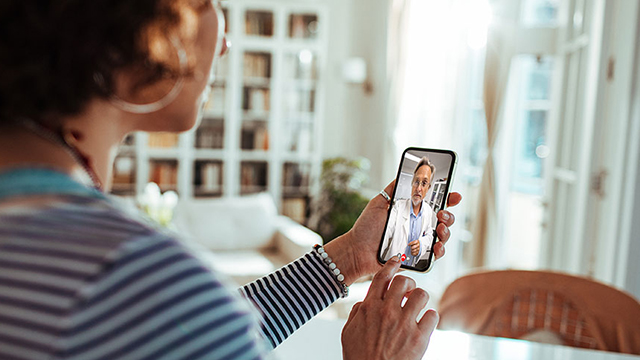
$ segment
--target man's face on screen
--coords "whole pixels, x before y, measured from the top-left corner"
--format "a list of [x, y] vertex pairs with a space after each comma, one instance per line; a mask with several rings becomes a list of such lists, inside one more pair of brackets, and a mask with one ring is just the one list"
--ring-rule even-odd
[[426, 195], [430, 187], [431, 171], [430, 166], [423, 165], [418, 169], [414, 175], [412, 185], [412, 205], [417, 206], [422, 202]]

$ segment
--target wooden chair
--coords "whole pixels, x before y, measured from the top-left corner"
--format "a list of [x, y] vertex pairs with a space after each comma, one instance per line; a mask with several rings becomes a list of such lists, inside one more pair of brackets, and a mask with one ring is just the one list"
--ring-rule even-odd
[[640, 303], [628, 294], [604, 284], [585, 278], [558, 273], [538, 271], [508, 271], [485, 272], [468, 275], [455, 280], [444, 292], [439, 305], [440, 321], [438, 328], [445, 330], [457, 330], [482, 335], [520, 339], [527, 338], [530, 333], [544, 332], [556, 336], [563, 345], [623, 353], [640, 354]]

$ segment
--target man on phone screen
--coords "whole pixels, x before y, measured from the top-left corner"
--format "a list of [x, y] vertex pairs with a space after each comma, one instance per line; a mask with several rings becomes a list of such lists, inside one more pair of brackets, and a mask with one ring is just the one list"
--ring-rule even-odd
[[409, 199], [397, 200], [392, 208], [385, 236], [384, 244], [383, 259], [387, 260], [392, 256], [400, 256], [402, 264], [415, 267], [420, 259], [427, 259], [433, 238], [433, 231], [437, 223], [437, 218], [435, 213], [428, 204], [426, 199], [429, 192], [436, 169], [427, 157], [423, 157], [415, 168], [412, 180], [411, 195]]

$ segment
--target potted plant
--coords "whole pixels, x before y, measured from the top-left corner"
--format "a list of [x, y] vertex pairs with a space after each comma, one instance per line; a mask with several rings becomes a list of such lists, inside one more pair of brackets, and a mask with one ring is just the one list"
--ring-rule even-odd
[[361, 194], [361, 189], [369, 178], [370, 161], [365, 158], [349, 159], [342, 157], [337, 157], [324, 160], [321, 177], [321, 193], [312, 204], [312, 214], [309, 226], [321, 235], [325, 244], [335, 238], [347, 232], [353, 225], [367, 204], [369, 200]]

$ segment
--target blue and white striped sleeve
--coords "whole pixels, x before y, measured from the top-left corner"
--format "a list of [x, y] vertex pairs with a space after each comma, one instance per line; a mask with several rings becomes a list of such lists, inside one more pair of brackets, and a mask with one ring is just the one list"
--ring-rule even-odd
[[315, 252], [311, 252], [275, 272], [246, 285], [239, 290], [260, 312], [261, 332], [274, 349], [296, 330], [313, 317], [338, 299], [342, 293], [341, 286], [323, 263]]
[[182, 246], [172, 239], [156, 238], [137, 240], [124, 245], [124, 249], [92, 285], [83, 288], [77, 308], [70, 316], [68, 330], [61, 338], [59, 358], [73, 359], [262, 359], [266, 350], [258, 334], [258, 325], [249, 306], [233, 289], [229, 289], [208, 269]]

